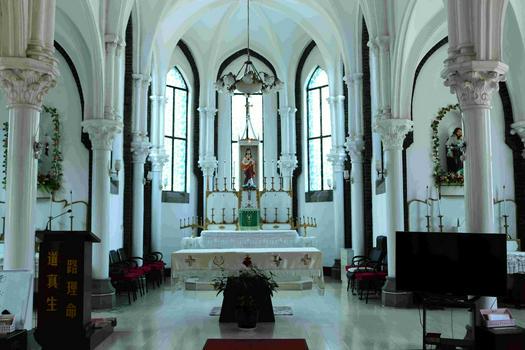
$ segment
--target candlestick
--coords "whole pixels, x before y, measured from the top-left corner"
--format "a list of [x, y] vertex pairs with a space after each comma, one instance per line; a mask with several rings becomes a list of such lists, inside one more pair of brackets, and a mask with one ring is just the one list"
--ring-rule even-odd
[[49, 204], [50, 204], [50, 208], [49, 217], [53, 218], [51, 217], [53, 217], [52, 208], [52, 194], [50, 194], [50, 198], [48, 199], [50, 199]]
[[274, 171], [274, 160], [272, 160], [271, 163], [271, 177], [273, 178], [275, 174]]
[[271, 181], [271, 191], [274, 191], [274, 177], [272, 174]]
[[431, 232], [431, 226], [430, 222], [431, 216], [429, 215], [424, 216], [426, 217], [427, 222], [426, 229], [427, 227], [427, 232]]
[[439, 231], [442, 232], [443, 232], [443, 215], [439, 214], [438, 216], [439, 220]]
[[278, 220], [278, 209], [276, 206], [275, 211], [275, 218], [274, 222], [276, 223]]
[[222, 223], [226, 223], [225, 220], [225, 208], [222, 208]]
[[287, 221], [290, 222], [290, 209], [288, 206], [287, 211]]
[[282, 180], [284, 180], [282, 176], [280, 176], [279, 179], [279, 190], [282, 191], [283, 189], [283, 185], [284, 181]]
[[426, 188], [427, 196], [426, 200], [427, 208], [427, 217], [431, 216], [430, 215], [430, 206], [429, 201], [430, 199], [429, 188], [427, 184]]
[[506, 194], [506, 187], [507, 186], [503, 185], [503, 195], [504, 211], [503, 209], [504, 215], [508, 215], [507, 207]]
[[224, 177], [224, 191], [227, 191], [227, 177]]
[[233, 212], [233, 222], [231, 223], [234, 223], [236, 219], [235, 217], [236, 209], [237, 208], [232, 208]]

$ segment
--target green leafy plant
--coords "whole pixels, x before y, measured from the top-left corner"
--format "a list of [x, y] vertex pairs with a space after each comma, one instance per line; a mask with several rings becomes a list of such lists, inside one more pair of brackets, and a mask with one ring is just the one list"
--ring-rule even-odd
[[279, 286], [274, 279], [274, 274], [270, 272], [265, 272], [256, 267], [251, 261], [250, 257], [246, 256], [242, 263], [246, 268], [239, 270], [237, 275], [225, 275], [224, 272], [218, 277], [213, 280], [214, 284], [214, 289], [217, 290], [217, 296], [227, 288], [231, 288], [236, 291], [239, 295], [237, 302], [237, 307], [242, 308], [250, 308], [254, 306], [255, 302], [253, 295], [254, 291], [260, 289], [267, 289], [271, 297]]
[[438, 131], [439, 124], [448, 112], [453, 111], [459, 111], [459, 103], [454, 105], [448, 105], [439, 109], [437, 115], [431, 123], [432, 135], [432, 150], [433, 174], [434, 180], [436, 185], [464, 185], [464, 175], [456, 173], [448, 172], [442, 169], [440, 161], [439, 152], [439, 147], [440, 143]]

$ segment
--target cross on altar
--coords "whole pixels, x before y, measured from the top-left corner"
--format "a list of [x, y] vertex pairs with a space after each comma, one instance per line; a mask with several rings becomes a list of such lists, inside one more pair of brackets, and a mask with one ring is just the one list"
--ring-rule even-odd
[[189, 255], [188, 258], [185, 259], [185, 262], [189, 265], [187, 266], [192, 266], [193, 264], [196, 260], [194, 258], [193, 259], [191, 255]]

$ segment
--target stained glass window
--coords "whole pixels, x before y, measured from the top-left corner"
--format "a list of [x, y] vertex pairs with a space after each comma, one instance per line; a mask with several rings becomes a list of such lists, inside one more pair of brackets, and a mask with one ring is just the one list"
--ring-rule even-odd
[[166, 96], [167, 100], [165, 108], [164, 129], [164, 146], [168, 156], [168, 162], [163, 169], [163, 191], [187, 192], [187, 176], [188, 132], [188, 87], [182, 75], [178, 69], [175, 67], [168, 72], [166, 82]]
[[332, 177], [331, 167], [327, 157], [331, 147], [331, 129], [330, 110], [327, 98], [329, 97], [328, 84], [328, 78], [326, 72], [319, 67], [317, 67], [311, 76], [307, 86], [307, 137], [308, 159], [308, 191], [329, 190], [328, 182]]
[[[232, 169], [232, 173], [237, 179], [235, 186], [238, 191], [239, 180], [238, 176], [239, 158], [239, 151], [238, 140], [245, 138], [244, 134], [246, 127], [246, 105], [250, 104], [250, 118], [253, 129], [249, 130], [249, 138], [258, 138], [261, 144], [259, 147], [258, 162], [258, 173], [263, 175], [263, 151], [264, 147], [263, 138], [264, 129], [263, 120], [263, 103], [262, 94], [245, 95], [241, 93], [236, 93], [232, 96], [231, 105], [231, 120], [232, 124], [231, 131], [232, 141], [231, 139]], [[233, 164], [235, 163], [236, 169], [233, 169]], [[258, 185], [262, 187], [262, 182]], [[262, 180], [262, 176], [258, 178]]]

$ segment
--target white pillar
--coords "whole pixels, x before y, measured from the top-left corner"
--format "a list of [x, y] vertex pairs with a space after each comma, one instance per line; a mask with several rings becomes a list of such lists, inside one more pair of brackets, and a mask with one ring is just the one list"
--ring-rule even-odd
[[131, 143], [131, 147], [133, 168], [133, 208], [132, 231], [132, 255], [136, 257], [143, 257], [144, 253], [143, 245], [144, 231], [144, 167], [146, 159], [148, 156], [151, 145], [148, 140], [147, 136], [140, 134], [135, 134]]
[[152, 165], [152, 187], [151, 224], [151, 245], [152, 251], [160, 251], [162, 242], [161, 230], [162, 218], [162, 171], [164, 164], [168, 161], [168, 157], [163, 148], [156, 148], [154, 153], [148, 155]]
[[119, 41], [117, 35], [107, 34], [105, 36], [105, 46], [106, 50], [105, 59], [105, 76], [108, 77], [105, 82], [105, 87], [104, 94], [105, 92], [104, 107], [104, 118], [109, 120], [114, 119], [116, 114], [115, 105], [116, 99], [114, 86], [118, 85], [118, 81], [114, 78], [116, 77], [115, 73], [117, 65], [116, 60], [118, 41]]
[[288, 190], [292, 189], [292, 180], [293, 172], [297, 166], [298, 162], [295, 154], [293, 151], [294, 147], [291, 145], [295, 143], [295, 139], [293, 136], [295, 128], [291, 126], [295, 121], [295, 114], [297, 110], [295, 107], [289, 106], [279, 108], [279, 113], [281, 120], [281, 154], [277, 163], [280, 173], [283, 178], [283, 187]]
[[114, 304], [114, 292], [109, 279], [110, 221], [109, 223], [110, 201], [110, 154], [114, 138], [116, 134], [121, 132], [122, 128], [122, 123], [114, 120], [98, 119], [89, 119], [82, 123], [85, 132], [89, 133], [92, 146], [93, 156], [92, 172], [93, 176], [92, 181], [92, 186], [93, 190], [92, 197], [91, 229], [94, 234], [100, 238], [101, 242], [93, 245], [92, 273], [93, 283], [92, 303], [94, 308], [111, 308]]
[[404, 217], [403, 178], [403, 171], [402, 158], [403, 142], [408, 132], [412, 130], [413, 122], [406, 119], [378, 119], [374, 127], [374, 131], [381, 135], [384, 150], [386, 175], [387, 214], [386, 212], [387, 230], [388, 268], [388, 274], [389, 278], [395, 278], [395, 232], [404, 230]]
[[363, 159], [362, 152], [364, 149], [364, 142], [362, 138], [353, 135], [348, 137], [345, 145], [350, 157], [352, 166], [351, 169], [350, 179], [351, 187], [351, 202], [352, 234], [352, 248], [355, 256], [360, 255], [364, 255], [365, 251], [364, 226], [364, 201], [363, 166]]
[[345, 120], [344, 115], [344, 103], [345, 97], [341, 95], [336, 96], [331, 96], [327, 99], [330, 105], [332, 132], [332, 149], [328, 155], [328, 160], [332, 163], [333, 179], [333, 195], [334, 217], [334, 241], [337, 260], [339, 259], [341, 250], [344, 246], [344, 233], [345, 229], [344, 224], [344, 179], [343, 175], [344, 169], [344, 164], [346, 157], [346, 153], [344, 149], [344, 135], [345, 131], [344, 124]]
[[384, 118], [390, 118], [391, 112], [391, 75], [390, 48], [390, 41], [388, 36], [383, 36], [376, 38], [376, 43], [379, 48], [379, 65], [380, 81], [379, 85], [380, 91], [380, 111]]

